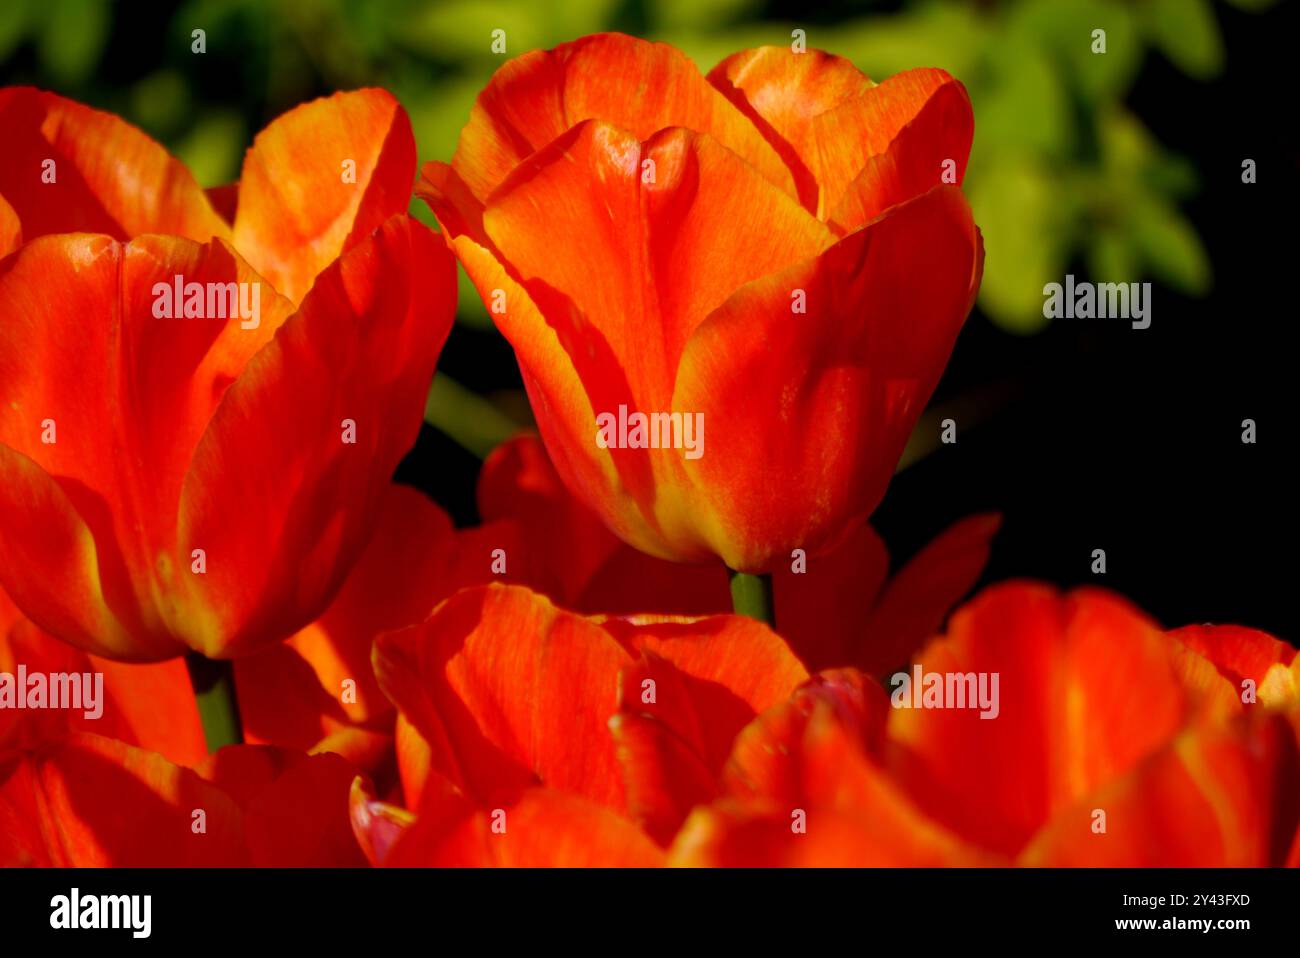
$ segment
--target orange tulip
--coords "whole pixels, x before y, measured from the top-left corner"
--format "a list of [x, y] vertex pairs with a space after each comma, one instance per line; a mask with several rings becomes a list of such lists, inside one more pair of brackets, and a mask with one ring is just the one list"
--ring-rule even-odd
[[77, 733], [0, 756], [0, 866], [104, 867], [257, 866], [282, 867], [362, 866], [366, 861], [348, 826], [348, 788], [357, 771], [337, 755], [308, 756], [289, 750], [237, 745], [217, 752], [194, 769], [176, 766], [157, 754], [93, 734]]
[[0, 233], [23, 241], [0, 265], [0, 306], [9, 320], [0, 327], [0, 585], [39, 627], [94, 654], [126, 660], [159, 660], [193, 649], [212, 657], [234, 657], [287, 637], [323, 612], [372, 533], [393, 469], [416, 437], [429, 380], [454, 313], [454, 263], [434, 234], [404, 213], [416, 159], [408, 119], [390, 95], [370, 90], [334, 96], [293, 110], [261, 132], [246, 158], [233, 225], [221, 219], [185, 169], [145, 136], [117, 119], [49, 94], [21, 88], [0, 91], [0, 118], [9, 140], [0, 165]]
[[[927, 675], [999, 675], [996, 716], [938, 698], [928, 703], [891, 681], [892, 709], [835, 708], [846, 696], [812, 688], [803, 707], [779, 704], [739, 734], [727, 766], [727, 791], [721, 800], [695, 811], [674, 841], [669, 860], [678, 864], [977, 864], [1156, 866], [1259, 866], [1300, 864], [1300, 701], [1294, 693], [1300, 665], [1295, 649], [1251, 630], [1207, 627], [1164, 633], [1119, 598], [1091, 589], [1063, 596], [1037, 584], [1007, 583], [987, 590], [953, 616], [947, 633], [917, 653], [913, 663]], [[804, 811], [805, 832], [791, 831], [792, 808]], [[1245, 678], [1260, 694], [1243, 695]]]
[[[353, 822], [364, 849], [383, 864], [656, 864], [678, 803], [668, 803], [663, 788], [705, 788], [717, 771], [735, 734], [759, 713], [788, 696], [808, 675], [781, 639], [760, 623], [737, 615], [688, 620], [670, 617], [588, 618], [565, 612], [526, 588], [497, 585], [463, 590], [446, 601], [421, 625], [380, 637], [374, 650], [378, 682], [400, 710], [398, 754], [409, 812], [376, 802], [362, 789], [353, 790]], [[699, 772], [690, 782], [644, 779], [642, 753], [688, 749]]]
[[820, 554], [876, 508], [914, 423], [937, 382], [980, 282], [983, 246], [959, 187], [973, 133], [969, 102], [961, 85], [940, 70], [916, 70], [875, 85], [843, 58], [766, 47], [730, 57], [705, 78], [673, 48], [618, 35], [599, 35], [515, 59], [500, 69], [477, 101], [451, 164], [429, 163], [418, 187], [518, 358], [544, 440], [563, 479], [621, 538], [652, 555], [680, 561], [721, 560], [740, 572], [765, 572], [796, 547]]

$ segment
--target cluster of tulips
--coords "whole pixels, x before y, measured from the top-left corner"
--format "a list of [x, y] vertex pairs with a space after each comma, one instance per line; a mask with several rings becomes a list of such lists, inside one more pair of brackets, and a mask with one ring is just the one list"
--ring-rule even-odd
[[[410, 123], [394, 97], [375, 89], [338, 94], [291, 110], [256, 136], [236, 185], [205, 190], [160, 146], [120, 119], [35, 88], [0, 89], [0, 673], [102, 674], [103, 712], [0, 708], [0, 865], [1300, 865], [1300, 661], [1291, 645], [1250, 628], [1197, 626], [1166, 631], [1117, 595], [1020, 581], [997, 584], [959, 605], [981, 574], [999, 517], [969, 516], [897, 568], [868, 523], [972, 306], [983, 268], [983, 245], [960, 187], [975, 124], [963, 85], [941, 70], [917, 69], [875, 84], [843, 58], [780, 47], [738, 52], [704, 75], [674, 48], [605, 34], [509, 60], [481, 93], [451, 162], [418, 167]], [[428, 387], [455, 314], [457, 260], [515, 351], [540, 434], [514, 437], [485, 459], [477, 488], [481, 526], [457, 529], [434, 501], [391, 478], [417, 437]], [[598, 418], [622, 409], [703, 417], [709, 442], [695, 458], [669, 443], [598, 442]], [[914, 706], [891, 676], [912, 671], [998, 678], [996, 711]], [[194, 284], [219, 291], [257, 287], [258, 317], [158, 309], [158, 296]], [[223, 747], [194, 689], [211, 665], [239, 714], [237, 741]], [[437, 232], [408, 215], [413, 186], [437, 218]]]

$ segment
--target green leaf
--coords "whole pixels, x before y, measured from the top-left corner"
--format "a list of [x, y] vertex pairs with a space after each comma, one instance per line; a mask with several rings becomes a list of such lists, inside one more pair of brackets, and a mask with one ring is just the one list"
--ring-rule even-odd
[[1142, 8], [1144, 27], [1154, 46], [1186, 74], [1202, 80], [1214, 77], [1222, 71], [1224, 58], [1223, 45], [1217, 21], [1209, 0], [1150, 0]]
[[111, 5], [94, 0], [50, 0], [46, 13], [46, 20], [38, 45], [38, 54], [43, 65], [56, 80], [63, 84], [76, 85], [89, 78], [99, 61], [108, 38], [109, 18], [112, 11]]
[[1096, 283], [1119, 282], [1132, 282], [1137, 280], [1141, 266], [1139, 254], [1130, 238], [1121, 229], [1098, 229], [1093, 233], [1087, 252], [1088, 279]]
[[1200, 296], [1207, 292], [1211, 284], [1211, 269], [1208, 256], [1191, 224], [1173, 207], [1149, 195], [1136, 199], [1131, 222], [1132, 237], [1147, 266], [1155, 277], [1180, 292]]
[[[1117, 99], [1130, 87], [1140, 66], [1143, 52], [1141, 38], [1129, 7], [1104, 0], [1028, 0], [1012, 10], [1008, 30], [1011, 35], [1019, 35], [1043, 47], [1069, 74], [1073, 86], [1088, 100], [1094, 102]], [[1105, 53], [1093, 53], [1093, 30], [1105, 30]]]
[[1000, 157], [968, 175], [966, 187], [975, 217], [984, 237], [986, 259], [979, 303], [996, 324], [1009, 331], [1024, 334], [1038, 332], [1048, 321], [1043, 314], [1043, 285], [1062, 280], [1074, 210], [1062, 204], [1066, 193], [1050, 172], [1031, 157], [1019, 157]]
[[990, 61], [984, 83], [970, 91], [976, 120], [976, 147], [1003, 153], [1029, 152], [1065, 160], [1073, 154], [1077, 138], [1070, 102], [1058, 70], [1043, 48], [1019, 36], [1009, 35], [999, 46], [999, 55]]

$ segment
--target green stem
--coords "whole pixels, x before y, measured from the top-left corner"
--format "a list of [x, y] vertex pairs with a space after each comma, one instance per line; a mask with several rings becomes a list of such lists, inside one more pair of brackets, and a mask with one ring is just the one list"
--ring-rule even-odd
[[226, 660], [212, 660], [192, 651], [185, 657], [199, 712], [209, 753], [228, 745], [243, 743], [243, 733], [234, 683], [233, 662]]
[[771, 574], [756, 575], [730, 571], [730, 585], [734, 612], [745, 615], [775, 627], [775, 621]]
[[425, 422], [444, 433], [459, 445], [480, 458], [485, 458], [494, 448], [519, 431], [520, 425], [487, 400], [450, 378], [440, 371], [434, 378], [426, 400], [424, 416]]

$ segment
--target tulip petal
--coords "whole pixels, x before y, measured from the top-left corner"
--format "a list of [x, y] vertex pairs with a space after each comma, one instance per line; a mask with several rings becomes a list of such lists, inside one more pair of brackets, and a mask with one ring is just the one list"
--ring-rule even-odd
[[709, 72], [707, 79], [756, 125], [794, 174], [800, 202], [815, 214], [819, 203], [818, 180], [799, 150], [812, 150], [816, 135], [815, 117], [866, 94], [875, 84], [847, 59], [817, 50], [796, 51], [787, 46], [766, 46], [739, 52], [726, 58]]
[[416, 150], [408, 116], [392, 95], [378, 88], [339, 93], [296, 107], [267, 126], [256, 138], [245, 159], [238, 190], [238, 205], [234, 221], [234, 241], [241, 254], [284, 295], [299, 303], [323, 269], [394, 215], [406, 212], [416, 168]]
[[422, 622], [441, 599], [468, 585], [479, 585], [503, 578], [492, 573], [491, 550], [477, 544], [486, 536], [516, 561], [522, 549], [494, 523], [457, 534], [448, 516], [417, 489], [398, 484], [390, 485], [374, 534], [325, 614], [284, 642], [235, 661], [235, 675], [246, 741], [315, 750], [341, 751], [361, 768], [370, 769], [373, 763], [366, 758], [379, 741], [353, 724], [391, 723], [393, 708], [377, 684], [371, 662], [373, 639], [380, 633]]
[[606, 627], [630, 646], [640, 650], [642, 659], [621, 672], [619, 712], [610, 722], [627, 788], [629, 813], [654, 837], [666, 845], [693, 806], [709, 801], [718, 795], [721, 770], [738, 732], [760, 712], [783, 700], [807, 678], [807, 673], [782, 640], [766, 626], [741, 616], [723, 616], [686, 623], [609, 621]]
[[[282, 644], [235, 661], [236, 683], [247, 740], [308, 748], [344, 723], [361, 723], [393, 711], [374, 678], [371, 662], [372, 641], [379, 633], [421, 622], [443, 596], [456, 536], [449, 517], [417, 489], [393, 483], [389, 488], [373, 536], [332, 603], [322, 616]], [[284, 701], [295, 701], [300, 707], [284, 709]], [[489, 578], [485, 565], [482, 580]]]
[[524, 791], [517, 802], [509, 807], [483, 811], [466, 802], [422, 807], [416, 822], [403, 830], [384, 864], [401, 867], [558, 867], [569, 868], [654, 867], [663, 864], [663, 854], [643, 832], [610, 810], [581, 797], [551, 789], [535, 788]]
[[875, 639], [866, 629], [870, 614], [887, 577], [890, 559], [885, 543], [867, 522], [855, 525], [843, 541], [822, 556], [806, 557], [806, 568], [797, 573], [785, 562], [777, 563], [773, 570], [773, 591], [778, 630], [786, 637], [803, 662], [811, 669], [835, 668], [854, 662], [859, 645]]
[[[734, 100], [743, 99], [750, 113], [759, 115], [789, 146], [781, 155], [797, 157], [796, 176], [801, 185], [800, 199], [807, 199], [809, 177], [817, 186], [816, 202], [807, 205], [820, 219], [827, 219], [871, 158], [885, 153], [902, 130], [922, 113], [928, 102], [948, 86], [961, 87], [960, 83], [939, 69], [911, 69], [852, 95], [852, 65], [837, 58], [809, 59], [810, 53], [797, 54], [772, 48], [738, 55], [722, 62], [709, 77]], [[963, 172], [970, 145], [970, 107], [963, 88], [961, 94], [923, 124], [925, 139], [908, 147], [906, 156], [929, 156], [927, 148], [941, 141], [947, 146], [937, 147], [939, 158], [953, 158]], [[904, 173], [920, 181], [931, 171], [927, 169]], [[808, 85], [818, 83], [825, 92], [806, 94]], [[938, 183], [939, 167], [933, 166], [934, 182]]]
[[1250, 727], [1207, 726], [1189, 730], [1124, 776], [1058, 813], [1021, 856], [1023, 865], [1063, 867], [1276, 867], [1283, 864], [1300, 818], [1300, 759], [1293, 734], [1281, 719]]
[[1208, 660], [1239, 696], [1244, 693], [1244, 684], [1248, 679], [1254, 683], [1259, 703], [1272, 708], [1290, 708], [1300, 704], [1300, 650], [1261, 631], [1237, 626], [1202, 625], [1179, 628], [1168, 632], [1169, 636], [1191, 651]]
[[22, 231], [20, 221], [12, 206], [0, 194], [0, 259], [20, 247], [22, 242]]
[[[370, 536], [394, 468], [418, 434], [426, 390], [454, 314], [454, 265], [444, 245], [427, 229], [403, 215], [389, 219], [379, 231], [342, 256], [324, 272], [296, 315], [252, 361], [225, 395], [194, 454], [182, 493], [179, 527], [182, 555], [205, 549], [207, 572], [188, 578], [196, 609], [174, 626], [206, 654], [231, 657], [255, 643], [292, 634], [324, 611]], [[343, 438], [354, 427], [351, 444]]]
[[[544, 296], [550, 312], [545, 316], [516, 274], [506, 266], [482, 227], [483, 208], [454, 170], [445, 164], [427, 163], [416, 192], [430, 205], [447, 240], [492, 314], [494, 321], [516, 351], [524, 384], [554, 466], [569, 489], [606, 489], [619, 481], [610, 456], [590, 454], [596, 414], [569, 352], [571, 345], [579, 342], [577, 331], [582, 322], [574, 307], [552, 291], [535, 287], [538, 296]], [[633, 507], [616, 516], [604, 516], [606, 523], [626, 541], [654, 538], [639, 510]]]
[[[16, 605], [41, 628], [79, 647], [128, 656], [137, 651], [145, 634], [120, 621], [107, 599], [100, 581], [103, 571], [94, 535], [56, 481], [29, 458], [0, 443], [0, 587], [8, 591]], [[170, 641], [154, 642], [149, 649], [158, 657], [174, 654], [178, 647]], [[133, 621], [129, 607], [121, 612]], [[115, 581], [122, 588], [122, 577]]]
[[[881, 498], [912, 428], [934, 388], [972, 302], [982, 268], [982, 247], [967, 204], [955, 187], [942, 187], [897, 208], [873, 225], [846, 238], [816, 258], [743, 287], [701, 324], [684, 349], [671, 408], [702, 412], [705, 422], [726, 425], [713, 431], [705, 453], [696, 460], [678, 459], [696, 499], [664, 497], [655, 510], [661, 528], [678, 531], [678, 552], [719, 555], [730, 568], [746, 572], [768, 572], [777, 552], [796, 542], [812, 556], [833, 546], [851, 524], [870, 513]], [[791, 490], [817, 491], [815, 509], [791, 495]], [[802, 292], [806, 315], [794, 308]]]
[[826, 210], [828, 222], [838, 233], [847, 234], [866, 225], [890, 207], [906, 201], [944, 183], [960, 185], [963, 180], [974, 133], [973, 113], [967, 92], [960, 82], [949, 80], [936, 88], [914, 116], [899, 130], [885, 151], [870, 157], [861, 170]]
[[[952, 616], [947, 635], [923, 648], [913, 661], [924, 673], [987, 674], [986, 690], [991, 690], [992, 674], [998, 674], [997, 718], [984, 720], [981, 708], [893, 708], [889, 735], [899, 745], [894, 772], [928, 813], [970, 840], [1014, 856], [1043, 824], [1082, 796], [1125, 774], [1179, 732], [1188, 716], [1188, 700], [1178, 679], [1169, 645], [1155, 626], [1118, 598], [1088, 589], [1062, 597], [1047, 587], [1011, 582], [987, 590]], [[907, 689], [891, 679], [895, 703], [912, 703], [922, 695], [922, 689]]]
[[621, 644], [597, 623], [559, 610], [544, 598], [519, 587], [492, 586], [459, 592], [442, 604], [424, 624], [380, 637], [375, 644], [375, 670], [383, 690], [431, 747], [430, 766], [477, 803], [488, 807], [510, 805], [526, 787], [537, 783], [583, 795], [600, 804], [621, 810], [624, 799], [615, 751], [606, 723], [618, 708], [618, 671], [633, 661]]
[[[78, 867], [215, 867], [247, 864], [239, 806], [226, 793], [188, 769], [173, 765], [158, 755], [109, 739], [82, 733], [0, 762], [0, 822], [19, 822], [17, 830], [0, 829], [0, 865], [42, 863]], [[195, 830], [195, 811], [202, 811], [205, 831]]]
[[987, 564], [992, 539], [1002, 524], [1000, 514], [985, 514], [965, 518], [951, 525], [913, 557], [889, 582], [872, 609], [853, 663], [870, 674], [880, 675], [906, 664], [925, 642], [935, 635], [949, 612], [973, 587]]
[[[175, 764], [192, 765], [208, 755], [188, 673], [181, 658], [152, 665], [129, 665], [91, 656], [51, 636], [24, 616], [0, 589], [0, 673], [16, 674], [20, 664], [30, 673], [77, 675], [81, 683], [82, 709], [0, 710], [0, 748], [34, 746], [57, 738], [69, 731], [93, 732], [156, 752]], [[102, 675], [102, 686], [97, 684], [96, 674]]]
[[502, 65], [478, 97], [451, 164], [482, 202], [522, 161], [584, 120], [604, 119], [643, 141], [666, 127], [683, 127], [707, 134], [739, 156], [773, 184], [794, 195], [790, 170], [747, 118], [705, 81], [694, 64], [674, 47], [618, 34], [598, 34], [561, 45], [552, 50], [528, 52]]
[[[660, 409], [669, 400], [680, 351], [698, 324], [741, 285], [821, 252], [834, 238], [792, 200], [761, 179], [736, 156], [711, 139], [681, 128], [660, 131], [645, 142], [604, 122], [592, 121], [579, 125], [523, 163], [491, 197], [484, 212], [483, 225], [503, 258], [525, 281], [542, 279], [581, 310], [585, 328], [572, 331], [592, 344], [594, 360], [584, 350], [569, 350], [595, 402], [623, 399], [635, 409]], [[614, 361], [627, 383], [594, 384], [611, 376], [595, 362]], [[661, 336], [645, 337], [647, 328], [663, 329]], [[702, 256], [702, 250], [726, 251]]]
[[928, 820], [867, 753], [868, 740], [879, 735], [884, 694], [871, 683], [854, 682], [847, 676], [837, 676], [824, 686], [811, 686], [804, 697], [775, 706], [749, 726], [738, 739], [727, 773], [732, 797], [694, 812], [670, 849], [670, 863], [680, 865], [845, 867], [958, 865], [984, 863], [985, 856], [937, 824]]
[[250, 746], [222, 749], [196, 770], [206, 780], [218, 786], [239, 804], [250, 864], [256, 867], [360, 867], [368, 863], [349, 826], [349, 795], [357, 771], [344, 759], [332, 754], [306, 755], [285, 749]]
[[522, 527], [525, 547], [535, 554], [538, 561], [529, 562], [538, 577], [529, 584], [568, 608], [576, 608], [573, 601], [612, 554], [624, 548], [621, 542], [606, 529], [597, 516], [573, 498], [555, 470], [539, 438], [525, 434], [502, 443], [485, 459], [477, 486], [478, 509], [483, 521], [512, 520]]
[[[699, 323], [739, 285], [818, 252], [832, 240], [831, 233], [710, 139], [681, 130], [664, 130], [644, 145], [607, 125], [591, 122], [576, 128], [523, 164], [496, 193], [484, 214], [484, 225], [499, 255], [521, 279], [546, 322], [574, 368], [591, 409], [614, 417], [621, 406], [646, 413], [680, 408], [669, 404], [681, 350]], [[593, 415], [584, 434], [574, 434], [582, 419], [555, 425], [545, 403], [537, 404], [539, 425], [561, 475], [584, 480], [573, 487], [590, 507], [608, 510], [613, 502], [619, 514], [603, 516], [617, 534], [644, 551], [663, 557], [705, 561], [708, 553], [678, 554], [664, 543], [673, 536], [656, 526], [680, 513], [672, 502], [659, 507], [655, 496], [672, 485], [661, 479], [675, 475], [683, 452], [665, 448], [648, 455], [637, 449], [601, 447]], [[511, 324], [501, 324], [528, 369], [543, 361], [562, 363], [565, 359], [527, 350], [539, 332], [512, 335]], [[654, 160], [655, 182], [643, 183], [641, 163]], [[726, 249], [727, 255], [699, 256], [701, 248]], [[663, 328], [663, 335], [645, 338], [644, 328]], [[607, 462], [619, 471], [612, 486]]]
[[522, 435], [500, 445], [485, 461], [478, 485], [479, 514], [484, 518], [515, 521], [521, 530], [521, 548], [526, 552], [528, 585], [571, 610], [587, 614], [629, 615], [654, 611], [665, 615], [696, 616], [730, 612], [731, 600], [727, 575], [720, 563], [710, 567], [694, 567], [655, 558], [623, 543], [608, 530], [599, 517], [574, 497], [553, 466], [542, 442], [536, 436]]
[[0, 90], [0, 129], [5, 130], [6, 148], [0, 155], [0, 191], [16, 213], [26, 240], [54, 233], [88, 232], [108, 234], [121, 241], [148, 233], [171, 234], [200, 242], [230, 237], [229, 227], [220, 219], [186, 167], [145, 134], [119, 118], [53, 94], [27, 87], [11, 87]]
[[[0, 442], [28, 458], [52, 478], [93, 536], [97, 571], [106, 601], [133, 638], [128, 644], [110, 627], [78, 637], [76, 628], [32, 604], [33, 586], [21, 580], [44, 571], [14, 567], [0, 573], [14, 599], [45, 629], [106, 656], [148, 658], [176, 654], [164, 620], [173, 613], [168, 595], [178, 577], [175, 518], [188, 461], [224, 391], [289, 313], [290, 304], [268, 289], [258, 300], [257, 324], [246, 328], [239, 312], [261, 288], [261, 280], [221, 242], [202, 245], [174, 237], [145, 236], [124, 246], [107, 237], [70, 234], [32, 240], [0, 270], [0, 298], [14, 310], [14, 320], [0, 329]], [[6, 456], [6, 470], [30, 483], [39, 482], [27, 467]], [[199, 301], [210, 318], [183, 315], [189, 304]], [[48, 492], [27, 493], [57, 510]], [[9, 548], [40, 549], [40, 544], [14, 542]]]

